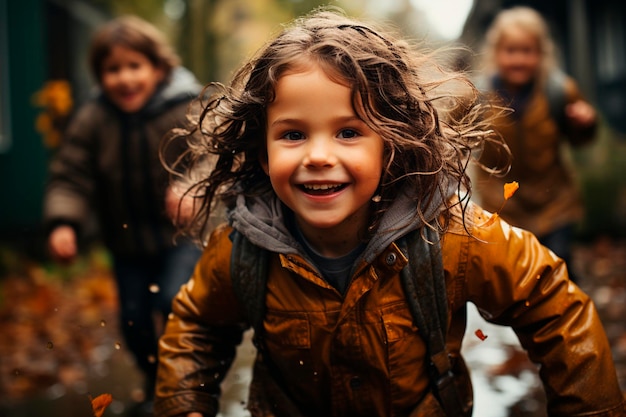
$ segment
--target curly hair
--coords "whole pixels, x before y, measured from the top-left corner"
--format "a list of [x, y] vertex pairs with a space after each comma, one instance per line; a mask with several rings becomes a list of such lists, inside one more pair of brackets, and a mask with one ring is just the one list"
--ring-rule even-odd
[[[427, 226], [443, 228], [437, 219], [425, 219], [424, 211], [438, 194], [448, 196], [449, 185], [455, 183], [461, 196], [459, 203], [465, 207], [471, 193], [470, 182], [466, 170], [473, 151], [494, 134], [483, 119], [477, 90], [463, 74], [446, 71], [436, 63], [433, 54], [418, 52], [407, 42], [372, 25], [350, 19], [338, 10], [323, 9], [296, 20], [236, 72], [229, 87], [214, 82], [204, 89], [207, 100], [203, 105], [194, 130], [174, 131], [169, 141], [182, 138], [188, 142], [188, 152], [178, 159], [190, 165], [185, 168], [187, 178], [195, 169], [197, 180], [186, 191], [203, 202], [190, 228], [202, 234], [208, 223], [210, 211], [221, 201], [229, 206], [237, 194], [256, 195], [269, 191], [271, 184], [260, 163], [265, 152], [266, 116], [267, 105], [274, 100], [275, 87], [281, 76], [287, 72], [312, 63], [318, 65], [332, 78], [351, 88], [354, 112], [384, 140], [384, 165], [373, 213], [368, 231], [374, 234], [382, 216], [399, 193], [411, 189], [416, 202], [416, 214]], [[449, 213], [451, 203], [444, 197], [444, 212]], [[181, 172], [180, 167], [170, 167], [171, 172]], [[206, 175], [198, 177], [197, 172], [203, 168]], [[183, 180], [186, 175], [176, 174]]]

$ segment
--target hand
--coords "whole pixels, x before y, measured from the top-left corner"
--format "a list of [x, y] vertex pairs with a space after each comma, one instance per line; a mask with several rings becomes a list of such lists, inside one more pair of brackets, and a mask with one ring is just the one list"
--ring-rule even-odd
[[588, 103], [583, 100], [579, 100], [566, 106], [565, 113], [568, 119], [573, 126], [577, 128], [586, 128], [592, 126], [596, 121], [596, 113], [594, 108]]
[[165, 206], [167, 214], [174, 224], [175, 225], [187, 225], [188, 223], [193, 217], [195, 213], [195, 199], [189, 195], [185, 195], [184, 191], [175, 186], [171, 186], [166, 190], [165, 201]]
[[73, 228], [67, 225], [62, 225], [55, 228], [50, 235], [48, 241], [48, 248], [53, 259], [62, 262], [70, 262], [77, 256], [77, 249], [76, 234]]

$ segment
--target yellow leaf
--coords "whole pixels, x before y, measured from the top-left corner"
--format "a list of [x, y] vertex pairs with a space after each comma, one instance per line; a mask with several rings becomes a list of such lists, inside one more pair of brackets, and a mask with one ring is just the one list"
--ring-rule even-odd
[[93, 409], [94, 417], [102, 417], [106, 409], [112, 402], [112, 394], [105, 393], [91, 399], [92, 409]]
[[511, 198], [519, 188], [519, 184], [516, 180], [512, 182], [504, 184], [504, 199], [507, 200]]

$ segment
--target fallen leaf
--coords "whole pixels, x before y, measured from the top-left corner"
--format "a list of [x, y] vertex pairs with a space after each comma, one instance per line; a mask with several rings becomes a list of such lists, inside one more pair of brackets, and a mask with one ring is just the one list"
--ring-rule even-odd
[[475, 335], [482, 341], [483, 341], [488, 338], [488, 336], [484, 334], [482, 330], [481, 329], [477, 329], [475, 332]]
[[512, 182], [504, 184], [504, 199], [507, 200], [511, 198], [519, 188], [519, 184], [516, 180]]
[[101, 417], [106, 409], [112, 402], [112, 394], [105, 393], [93, 398], [90, 397], [93, 411], [95, 417]]

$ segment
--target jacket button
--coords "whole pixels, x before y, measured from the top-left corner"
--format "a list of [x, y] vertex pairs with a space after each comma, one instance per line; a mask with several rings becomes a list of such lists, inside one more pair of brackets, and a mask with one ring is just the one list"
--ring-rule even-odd
[[392, 252], [388, 254], [387, 255], [385, 259], [386, 264], [390, 266], [394, 265], [397, 259], [397, 257], [396, 253]]
[[353, 376], [350, 380], [350, 387], [353, 389], [357, 389], [362, 385], [362, 381], [360, 377], [358, 376]]

